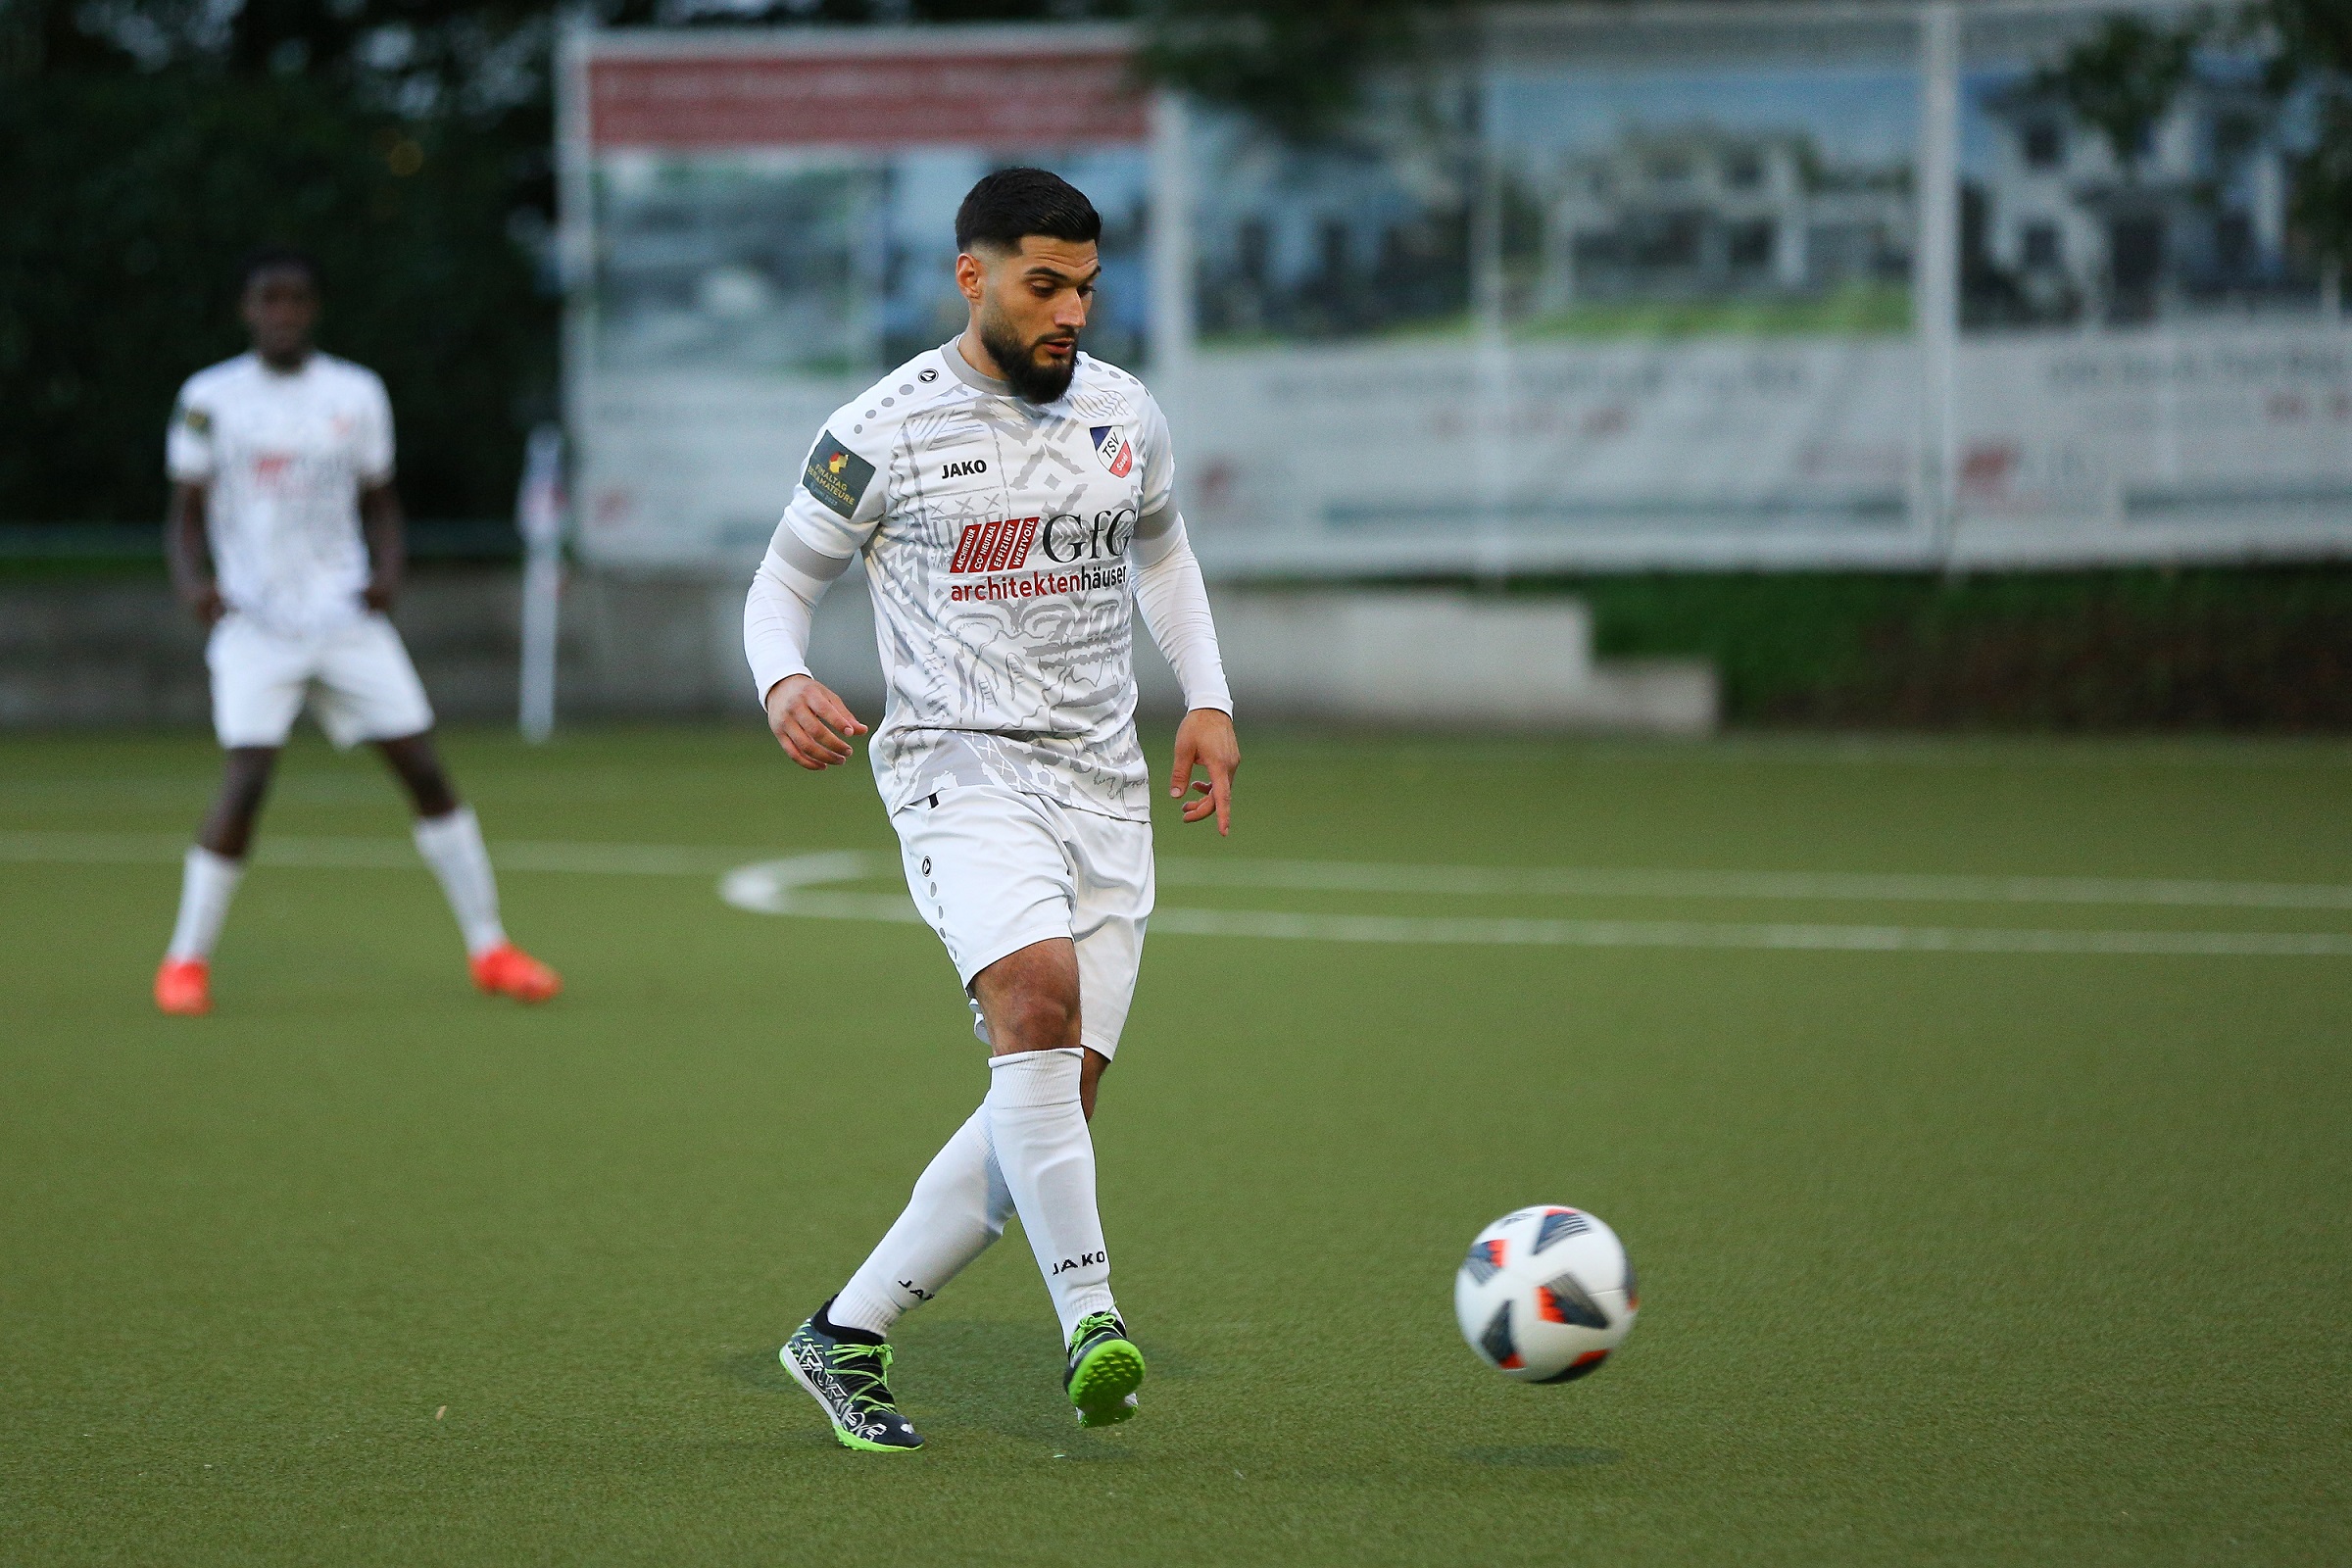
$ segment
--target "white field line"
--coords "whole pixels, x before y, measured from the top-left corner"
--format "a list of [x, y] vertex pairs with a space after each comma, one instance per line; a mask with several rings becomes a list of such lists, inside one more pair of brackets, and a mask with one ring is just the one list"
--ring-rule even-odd
[[[1172, 934], [1412, 945], [1479, 945], [1614, 948], [2210, 956], [2352, 956], [2352, 934], [2026, 929], [1517, 918], [1378, 916], [1160, 907], [1152, 915], [1152, 929]], [[831, 919], [918, 922], [922, 919], [906, 896], [818, 892], [822, 884], [882, 874], [889, 858], [843, 852], [757, 862], [732, 869], [719, 882], [720, 897], [731, 905], [756, 912]]]
[[2152, 879], [1628, 869], [1512, 868], [1319, 861], [1185, 859], [1159, 862], [1159, 880], [1170, 884], [1322, 891], [1475, 896], [1576, 897], [1892, 903], [1910, 902], [2325, 909], [2352, 909], [2352, 886]]
[[[2328, 885], [2103, 879], [1496, 868], [1303, 861], [1177, 860], [1160, 862], [1160, 880], [1190, 886], [1455, 896], [1618, 897], [2189, 906], [2293, 909], [2352, 908], [2352, 888]], [[1154, 930], [1172, 934], [1366, 943], [1743, 950], [2260, 956], [2352, 956], [2352, 933], [2025, 929], [1804, 923], [1362, 915], [1162, 907], [1152, 917]], [[685, 846], [504, 841], [495, 850], [501, 870], [602, 875], [708, 876], [722, 870], [720, 896], [742, 909], [817, 918], [917, 923], [921, 918], [905, 895], [825, 891], [821, 885], [889, 875], [895, 869], [886, 854], [835, 852], [741, 863], [742, 851]], [[188, 842], [179, 835], [0, 831], [0, 862], [151, 864], [177, 859]], [[266, 838], [256, 854], [262, 864], [323, 868], [416, 868], [419, 858], [406, 841], [355, 837]]]
[[[757, 852], [739, 849], [619, 844], [495, 841], [494, 861], [499, 870], [593, 874], [711, 876]], [[139, 864], [177, 860], [189, 846], [185, 835], [51, 832], [0, 832], [0, 862]], [[353, 837], [288, 837], [264, 834], [254, 853], [259, 864], [335, 869], [416, 868], [423, 864], [414, 846], [405, 840]]]
[[[1572, 897], [1775, 901], [2324, 909], [2352, 909], [2352, 886], [2208, 880], [1576, 868], [1525, 868], [1302, 860], [1162, 858], [1156, 870], [1161, 883], [1181, 886], [1474, 897]], [[499, 840], [493, 848], [501, 869], [590, 874], [706, 875], [739, 864], [756, 851], [725, 848]], [[179, 858], [189, 841], [172, 834], [0, 831], [0, 862], [146, 863]], [[333, 868], [411, 867], [419, 862], [404, 840], [347, 837], [264, 837], [256, 853], [260, 863]]]

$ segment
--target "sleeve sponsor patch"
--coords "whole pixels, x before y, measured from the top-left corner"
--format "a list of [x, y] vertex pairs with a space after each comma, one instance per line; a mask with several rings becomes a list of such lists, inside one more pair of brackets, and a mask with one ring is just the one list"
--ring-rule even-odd
[[811, 450], [802, 482], [815, 499], [846, 519], [852, 519], [863, 495], [875, 473], [874, 467], [826, 430]]
[[203, 409], [190, 405], [183, 404], [178, 411], [178, 422], [193, 435], [200, 437], [209, 436], [212, 424], [211, 416]]

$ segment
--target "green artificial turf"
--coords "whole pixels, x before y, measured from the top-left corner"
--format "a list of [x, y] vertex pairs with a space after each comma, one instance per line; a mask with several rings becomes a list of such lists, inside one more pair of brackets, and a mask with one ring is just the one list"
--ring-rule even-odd
[[[1099, 1435], [1073, 1427], [1042, 1284], [1014, 1237], [901, 1328], [899, 1391], [931, 1447], [885, 1461], [843, 1452], [773, 1359], [780, 1340], [858, 1260], [986, 1079], [947, 960], [922, 927], [757, 915], [720, 903], [710, 872], [507, 870], [510, 926], [567, 976], [559, 1002], [527, 1011], [469, 993], [453, 929], [371, 760], [296, 747], [266, 826], [281, 845], [381, 841], [384, 868], [259, 863], [230, 917], [210, 1019], [159, 1018], [146, 998], [177, 884], [168, 848], [201, 808], [216, 757], [192, 736], [0, 741], [0, 1556], [10, 1563], [2331, 1563], [2351, 1558], [2352, 959], [1380, 945], [1157, 934], [1096, 1128], [1117, 1287], [1152, 1368], [1140, 1420]], [[1162, 825], [1162, 856], [1485, 865], [2167, 877], [2352, 885], [2352, 751], [2338, 744], [1734, 741], [1705, 746], [1289, 737], [1257, 729], [1231, 843]], [[447, 748], [493, 843], [705, 846], [710, 859], [892, 843], [863, 768], [804, 776], [747, 729], [579, 733], [540, 751], [462, 733]], [[1483, 1223], [1539, 1200], [1585, 1205], [1618, 1226], [1642, 1270], [1642, 1323], [1601, 1375], [1558, 1389], [1510, 1385], [1475, 1361], [1450, 1319], [1452, 1268]], [[1285, 892], [1166, 884], [1163, 906], [1391, 913], [2352, 933], [2352, 908], [2024, 906]]]

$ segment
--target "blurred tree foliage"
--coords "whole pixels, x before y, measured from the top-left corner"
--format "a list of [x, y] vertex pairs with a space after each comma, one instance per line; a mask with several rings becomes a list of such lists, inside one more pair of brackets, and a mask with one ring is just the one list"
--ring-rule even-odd
[[2300, 159], [2296, 174], [2296, 222], [2348, 287], [2352, 285], [2352, 0], [2270, 0], [2262, 15], [2278, 42], [2272, 81], [2281, 93], [2305, 88], [2314, 94], [2318, 135], [2314, 147]]
[[501, 515], [511, 508], [521, 421], [552, 407], [554, 305], [508, 229], [521, 153], [495, 132], [461, 122], [356, 111], [333, 88], [298, 75], [241, 80], [174, 71], [150, 74], [66, 74], [12, 83], [0, 95], [0, 186], [11, 191], [9, 219], [0, 228], [0, 404], [11, 412], [0, 449], [0, 516], [18, 520], [129, 520], [162, 515], [162, 427], [178, 383], [190, 372], [245, 347], [233, 301], [235, 260], [264, 238], [299, 241], [320, 257], [328, 295], [322, 346], [382, 372], [396, 402], [404, 491], [421, 515]]
[[2069, 107], [2079, 119], [2099, 131], [2118, 167], [2131, 171], [2148, 153], [2147, 138], [2190, 77], [2198, 30], [2160, 25], [2142, 17], [2127, 15], [2113, 18], [2090, 36], [2074, 46], [2060, 62], [2043, 69], [2031, 80], [2030, 92], [2052, 95]]
[[1300, 140], [1328, 134], [1343, 124], [1367, 74], [1427, 56], [1465, 0], [1297, 0], [1271, 5], [1258, 0], [1153, 0], [1143, 8], [1145, 69], [1154, 77], [1207, 99], [1243, 109], [1276, 129]]
[[2277, 110], [2300, 100], [2309, 106], [2311, 136], [2292, 161], [2293, 220], [2299, 236], [2321, 266], [2352, 279], [2352, 0], [2257, 0], [2254, 4], [2194, 12], [2176, 22], [2130, 14], [2115, 14], [2034, 78], [2033, 89], [2056, 96], [2106, 139], [2119, 165], [2129, 170], [2146, 153], [2146, 138], [2190, 78], [2196, 50], [2211, 45], [2267, 54], [2266, 83]]
[[261, 241], [297, 242], [320, 256], [328, 297], [321, 345], [379, 369], [391, 389], [399, 421], [404, 490], [422, 515], [498, 516], [510, 512], [522, 423], [552, 409], [556, 305], [531, 253], [550, 203], [545, 12], [492, 3], [257, 0], [234, 12], [197, 0], [0, 0], [0, 174], [10, 213], [0, 227], [0, 404], [10, 415], [0, 453], [0, 519], [129, 521], [162, 515], [161, 430], [179, 380], [244, 346], [232, 300], [236, 260]]

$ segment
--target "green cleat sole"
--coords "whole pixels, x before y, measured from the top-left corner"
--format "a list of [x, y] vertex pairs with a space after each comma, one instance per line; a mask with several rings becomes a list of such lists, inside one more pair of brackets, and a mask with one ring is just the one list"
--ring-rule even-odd
[[1128, 1400], [1143, 1384], [1147, 1367], [1142, 1353], [1132, 1342], [1112, 1338], [1090, 1349], [1070, 1378], [1068, 1392], [1081, 1425], [1092, 1428], [1117, 1424], [1134, 1417], [1138, 1408]]
[[881, 1453], [908, 1453], [920, 1451], [920, 1446], [908, 1446], [880, 1444], [858, 1437], [836, 1426], [833, 1433], [842, 1447], [858, 1451]]

